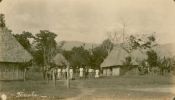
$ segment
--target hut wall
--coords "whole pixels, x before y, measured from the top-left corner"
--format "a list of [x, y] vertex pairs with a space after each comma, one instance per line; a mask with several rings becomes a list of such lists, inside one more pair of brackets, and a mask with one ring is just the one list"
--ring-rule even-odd
[[111, 76], [112, 75], [112, 71], [111, 68], [107, 68], [107, 76]]
[[107, 69], [104, 68], [103, 71], [103, 76], [107, 76]]
[[120, 68], [118, 66], [117, 68], [115, 67], [113, 68], [112, 69], [112, 76], [119, 76], [120, 74]]
[[111, 76], [112, 74], [112, 69], [110, 67], [107, 67], [102, 69], [103, 71], [103, 76]]
[[23, 69], [20, 68], [20, 64], [12, 63], [0, 63], [0, 80], [20, 80], [24, 78], [24, 73]]

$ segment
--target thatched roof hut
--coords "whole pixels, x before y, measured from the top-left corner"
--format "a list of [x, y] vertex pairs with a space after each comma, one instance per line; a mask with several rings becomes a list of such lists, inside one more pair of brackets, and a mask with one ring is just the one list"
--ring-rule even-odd
[[69, 63], [64, 56], [60, 53], [58, 53], [53, 59], [54, 63], [58, 66], [65, 66], [69, 65]]
[[131, 57], [135, 62], [136, 60], [136, 63], [140, 64], [140, 63], [148, 58], [147, 53], [146, 55], [146, 50], [136, 49], [137, 50], [133, 50], [131, 53]]
[[[114, 48], [108, 56], [101, 65], [101, 67], [108, 67], [112, 66], [121, 65], [123, 60], [125, 60], [123, 59], [127, 57], [125, 56], [131, 56], [132, 60], [133, 58], [133, 63], [136, 64], [141, 64], [139, 63], [147, 59], [148, 57], [146, 52], [151, 49], [144, 49], [146, 50], [140, 49], [138, 49], [131, 52], [131, 54], [129, 54], [123, 49], [119, 45], [115, 47]], [[175, 55], [174, 51], [175, 51], [174, 47], [170, 46], [169, 48], [162, 45], [158, 45], [152, 48], [152, 50], [154, 50], [157, 54], [159, 58], [163, 59], [164, 57], [166, 58], [170, 58], [174, 57], [174, 53]]]
[[23, 65], [26, 63], [32, 60], [32, 58], [31, 54], [26, 51], [22, 46], [15, 38], [12, 34], [8, 32], [6, 28], [4, 28], [0, 27], [0, 80], [10, 80], [23, 79], [24, 77], [24, 67], [27, 67]]
[[[123, 45], [117, 45], [117, 47], [116, 45], [107, 57], [103, 62], [101, 65], [101, 67], [103, 70], [103, 75], [106, 76], [110, 76], [110, 75], [114, 76], [118, 76], [124, 72], [124, 69], [122, 72], [124, 62], [126, 61], [126, 57], [131, 57], [131, 61], [132, 65], [129, 67], [135, 68], [137, 67], [133, 67], [139, 65], [143, 60], [147, 59], [146, 51], [138, 50], [140, 49], [136, 50], [135, 50], [130, 53], [129, 53], [124, 49]], [[137, 73], [137, 70], [135, 70], [135, 73]]]
[[[117, 46], [115, 46], [111, 52], [103, 62], [101, 65], [101, 67], [106, 67], [115, 66], [119, 66], [123, 65], [124, 60], [125, 62], [126, 57], [130, 57], [129, 56], [131, 57], [131, 55], [119, 45]], [[132, 60], [133, 65], [134, 64], [137, 64], [136, 61]]]
[[5, 29], [0, 28], [0, 53], [1, 51], [0, 56], [0, 62], [14, 62], [21, 63], [30, 61], [32, 58], [31, 54], [27, 52], [24, 48], [15, 38], [15, 36], [14, 38], [12, 34], [11, 34]]

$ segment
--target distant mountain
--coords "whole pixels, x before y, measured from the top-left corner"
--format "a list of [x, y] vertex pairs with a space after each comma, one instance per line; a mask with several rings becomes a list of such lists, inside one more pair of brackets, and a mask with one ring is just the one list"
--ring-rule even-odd
[[57, 45], [58, 47], [63, 44], [62, 49], [66, 50], [70, 50], [74, 47], [77, 47], [84, 46], [84, 48], [88, 50], [89, 49], [91, 49], [96, 47], [100, 44], [92, 43], [87, 43], [79, 41], [62, 41], [57, 43], [59, 44]]
[[[74, 47], [77, 47], [84, 46], [86, 50], [87, 49], [88, 50], [89, 49], [97, 47], [99, 44], [93, 43], [87, 43], [79, 41], [62, 41], [57, 43], [59, 44], [57, 45], [58, 47], [63, 43], [62, 49], [66, 50], [70, 50]], [[171, 43], [166, 43], [168, 44], [161, 44], [157, 47], [160, 48], [157, 50], [161, 49], [160, 53], [163, 53], [160, 55], [168, 55], [175, 56], [175, 44]]]
[[175, 56], [175, 44], [171, 43], [169, 43], [167, 44], [160, 45], [166, 50], [168, 51], [173, 55], [171, 56]]

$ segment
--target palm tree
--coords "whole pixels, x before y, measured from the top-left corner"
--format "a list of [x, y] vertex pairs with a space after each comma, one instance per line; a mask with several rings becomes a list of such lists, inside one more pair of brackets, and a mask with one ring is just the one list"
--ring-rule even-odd
[[0, 27], [5, 27], [5, 21], [4, 14], [0, 14]]

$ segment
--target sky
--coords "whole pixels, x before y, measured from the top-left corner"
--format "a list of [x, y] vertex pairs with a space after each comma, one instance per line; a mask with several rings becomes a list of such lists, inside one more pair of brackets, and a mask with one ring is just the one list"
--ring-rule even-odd
[[20, 33], [25, 30], [34, 33], [39, 33], [40, 30], [49, 30], [57, 34], [59, 36], [55, 39], [58, 41], [66, 40], [67, 41], [79, 41], [95, 43], [100, 43], [109, 36], [107, 36], [107, 32], [117, 32], [121, 31], [124, 24], [126, 25], [125, 30], [126, 34], [147, 34], [156, 32], [156, 36], [158, 40], [158, 42], [163, 43], [175, 43], [175, 2], [172, 0], [3, 0], [0, 4], [0, 13], [4, 13], [6, 18], [6, 23], [8, 28], [12, 29], [13, 33]]

